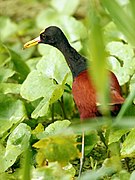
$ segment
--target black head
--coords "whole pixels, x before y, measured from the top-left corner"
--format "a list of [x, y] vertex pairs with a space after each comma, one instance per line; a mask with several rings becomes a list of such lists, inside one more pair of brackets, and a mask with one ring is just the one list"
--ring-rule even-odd
[[49, 27], [45, 29], [45, 30], [40, 33], [40, 36], [28, 42], [24, 45], [24, 49], [27, 48], [28, 48], [37, 44], [40, 43], [48, 44], [55, 47], [59, 49], [61, 49], [61, 48], [65, 43], [67, 47], [67, 45], [69, 45], [68, 41], [61, 29], [55, 26], [49, 26]]
[[51, 26], [47, 28], [46, 27], [45, 31], [40, 34], [40, 39], [39, 43], [49, 44], [50, 45], [58, 48], [60, 44], [64, 43], [68, 43], [68, 41], [64, 34], [61, 30], [61, 29], [55, 26]]
[[78, 74], [86, 69], [86, 59], [81, 56], [74, 48], [70, 46], [66, 37], [62, 31], [61, 30], [61, 29], [55, 26], [50, 26], [40, 33], [40, 36], [28, 42], [24, 45], [24, 49], [35, 45], [39, 43], [48, 44], [55, 47], [61, 51], [65, 58], [72, 72], [74, 78], [75, 77], [78, 75]]

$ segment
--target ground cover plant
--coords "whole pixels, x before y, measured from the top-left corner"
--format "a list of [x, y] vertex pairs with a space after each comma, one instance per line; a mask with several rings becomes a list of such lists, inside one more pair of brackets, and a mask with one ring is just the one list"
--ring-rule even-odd
[[[135, 4], [134, 0], [115, 1], [101, 0], [62, 0], [40, 1], [32, 0], [26, 3], [26, 0], [16, 0], [13, 2], [9, 0], [3, 1], [0, 2], [0, 153], [0, 179], [7, 179], [11, 180], [16, 179], [53, 179], [57, 180], [62, 179], [118, 179], [133, 180], [135, 177], [135, 108], [135, 55], [134, 51], [135, 43], [135, 36], [134, 32], [135, 26]], [[23, 46], [24, 43], [39, 35], [40, 31], [51, 25], [56, 25], [63, 30], [72, 46], [80, 53], [88, 58], [88, 62], [92, 68], [92, 73], [99, 96], [101, 104], [101, 110], [104, 116], [81, 123], [80, 124], [79, 114], [72, 96], [72, 78], [71, 73], [61, 53], [54, 48], [46, 45], [39, 45], [24, 51]], [[116, 117], [112, 117], [108, 112], [109, 107], [106, 105], [108, 100], [105, 85], [107, 81], [106, 68], [114, 72], [117, 77], [120, 84], [125, 101], [120, 111]], [[83, 168], [81, 176], [78, 178], [82, 130], [85, 130], [85, 155]]]

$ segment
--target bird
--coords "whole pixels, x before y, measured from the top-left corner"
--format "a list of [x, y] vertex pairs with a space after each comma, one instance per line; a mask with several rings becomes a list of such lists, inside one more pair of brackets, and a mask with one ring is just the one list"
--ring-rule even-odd
[[[60, 28], [55, 26], [50, 26], [40, 33], [40, 36], [24, 44], [24, 49], [28, 48], [37, 44], [41, 43], [50, 45], [58, 49], [63, 54], [68, 65], [72, 73], [73, 78], [72, 91], [73, 97], [79, 111], [80, 117], [82, 119], [86, 119], [95, 117], [99, 115], [100, 114], [97, 105], [96, 88], [94, 87], [94, 83], [88, 72], [87, 62], [86, 58], [81, 55], [71, 46], [66, 37]], [[122, 96], [120, 86], [118, 81], [117, 78], [113, 72], [109, 71], [110, 83], [110, 94], [111, 100], [110, 104], [113, 105], [119, 105], [123, 104], [124, 100]]]
[[[86, 120], [92, 118], [94, 118], [101, 115], [101, 113], [98, 108], [97, 96], [96, 89], [94, 85], [93, 79], [90, 75], [88, 71], [87, 59], [76, 51], [70, 44], [68, 40], [63, 32], [59, 27], [55, 26], [50, 26], [46, 28], [46, 29], [42, 31], [38, 37], [24, 44], [24, 49], [28, 48], [35, 45], [40, 44], [40, 43], [47, 44], [56, 48], [62, 53], [71, 71], [73, 78], [72, 91], [73, 97], [78, 109], [80, 115], [80, 119], [82, 120]], [[118, 81], [117, 78], [113, 72], [109, 71], [108, 74], [110, 81], [109, 87], [110, 87], [109, 91], [110, 95], [110, 105], [112, 105], [116, 108], [112, 108], [112, 112], [119, 111], [121, 104], [125, 103], [124, 102], [124, 99], [122, 95], [120, 86]], [[82, 145], [82, 151], [84, 151], [84, 147]], [[84, 142], [84, 133], [83, 135], [83, 144]], [[82, 161], [81, 159], [81, 165], [79, 166], [82, 166]]]

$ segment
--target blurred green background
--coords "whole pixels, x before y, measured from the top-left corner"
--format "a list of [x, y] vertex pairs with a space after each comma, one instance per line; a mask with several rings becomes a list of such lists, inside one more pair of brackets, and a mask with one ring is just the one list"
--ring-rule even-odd
[[88, 58], [88, 62], [92, 68], [96, 86], [99, 93], [101, 102], [105, 105], [106, 101], [105, 85], [107, 81], [106, 72], [106, 68], [114, 72], [122, 88], [122, 93], [126, 100], [118, 116], [114, 118], [108, 117], [97, 118], [97, 121], [90, 120], [82, 127], [86, 130], [85, 157], [82, 179], [96, 179], [100, 178], [105, 179], [124, 179], [126, 180], [135, 178], [135, 150], [134, 146], [135, 132], [135, 123], [134, 119], [135, 115], [134, 101], [135, 87], [135, 55], [134, 51], [135, 43], [135, 0], [117, 0], [112, 1], [104, 0], [31, 0], [1, 0], [0, 3], [0, 152], [0, 179], [56, 179], [72, 179], [77, 177], [79, 169], [80, 145], [82, 126], [80, 123], [79, 115], [71, 93], [72, 89], [72, 78], [71, 73], [61, 53], [54, 48], [46, 45], [39, 45], [23, 51], [23, 44], [39, 35], [42, 30], [51, 25], [55, 25], [61, 28], [66, 35], [71, 45], [79, 52]]

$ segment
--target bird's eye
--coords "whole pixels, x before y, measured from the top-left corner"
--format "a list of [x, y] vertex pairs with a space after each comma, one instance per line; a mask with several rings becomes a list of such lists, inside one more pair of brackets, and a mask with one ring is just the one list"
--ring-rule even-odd
[[40, 35], [41, 39], [45, 39], [45, 34], [43, 33], [41, 34]]

